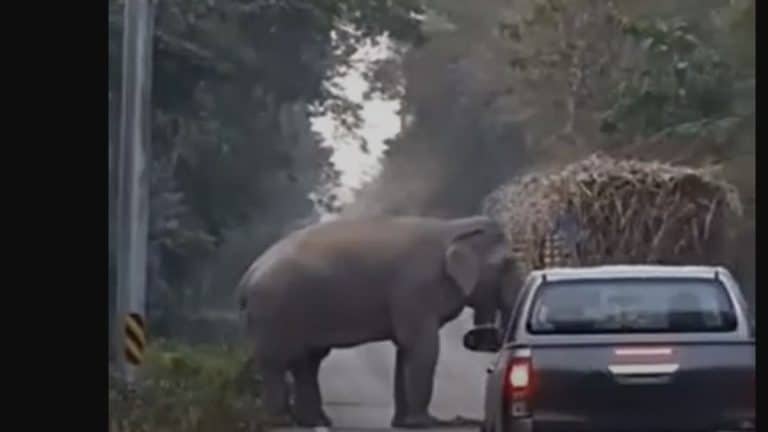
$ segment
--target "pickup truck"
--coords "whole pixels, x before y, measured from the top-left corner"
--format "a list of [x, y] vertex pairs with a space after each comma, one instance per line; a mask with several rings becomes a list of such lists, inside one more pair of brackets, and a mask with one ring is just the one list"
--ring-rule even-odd
[[491, 326], [474, 328], [464, 335], [464, 344], [469, 350], [498, 353], [488, 369], [482, 432], [687, 431], [715, 432], [755, 431], [755, 346], [754, 325], [739, 287], [730, 273], [722, 267], [654, 266], [634, 265], [540, 270], [531, 272], [519, 293], [507, 329]]

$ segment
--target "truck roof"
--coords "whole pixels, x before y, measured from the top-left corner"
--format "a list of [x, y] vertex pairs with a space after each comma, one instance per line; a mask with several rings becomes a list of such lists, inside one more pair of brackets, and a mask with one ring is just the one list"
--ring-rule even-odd
[[663, 265], [605, 265], [601, 266], [565, 268], [550, 268], [531, 272], [530, 277], [541, 277], [551, 280], [601, 279], [606, 278], [673, 278], [677, 277], [686, 278], [714, 278], [718, 274], [730, 278], [728, 270], [720, 266], [685, 266]]

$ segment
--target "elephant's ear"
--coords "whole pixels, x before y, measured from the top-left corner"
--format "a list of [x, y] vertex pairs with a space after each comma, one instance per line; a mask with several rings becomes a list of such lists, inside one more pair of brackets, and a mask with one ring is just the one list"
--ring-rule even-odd
[[476, 253], [470, 248], [457, 244], [453, 244], [446, 250], [446, 271], [460, 287], [465, 295], [468, 296], [472, 293], [479, 278], [480, 264]]

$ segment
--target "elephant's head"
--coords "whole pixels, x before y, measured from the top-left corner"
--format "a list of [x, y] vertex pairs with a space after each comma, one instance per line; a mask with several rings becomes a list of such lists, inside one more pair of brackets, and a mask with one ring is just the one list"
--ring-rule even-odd
[[452, 238], [445, 252], [445, 269], [447, 274], [463, 292], [467, 305], [474, 309], [474, 321], [476, 325], [495, 323], [496, 311], [500, 311], [504, 323], [517, 291], [519, 281], [506, 239], [498, 225], [487, 218], [476, 219]]

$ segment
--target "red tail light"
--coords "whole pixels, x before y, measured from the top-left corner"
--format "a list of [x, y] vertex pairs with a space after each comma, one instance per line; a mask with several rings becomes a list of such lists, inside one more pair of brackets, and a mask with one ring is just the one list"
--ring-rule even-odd
[[514, 417], [525, 417], [530, 415], [530, 400], [532, 393], [534, 380], [534, 371], [532, 361], [530, 355], [530, 351], [524, 350], [521, 355], [515, 356], [509, 364], [505, 378], [504, 389], [504, 393], [509, 414]]

